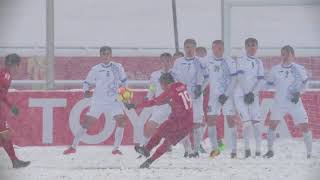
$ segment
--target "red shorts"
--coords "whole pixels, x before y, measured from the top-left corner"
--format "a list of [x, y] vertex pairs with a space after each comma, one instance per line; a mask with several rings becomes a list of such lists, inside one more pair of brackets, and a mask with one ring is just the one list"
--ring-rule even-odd
[[193, 123], [192, 116], [187, 116], [189, 117], [181, 118], [170, 118], [169, 116], [169, 119], [160, 125], [157, 132], [159, 136], [164, 138], [168, 140], [171, 144], [175, 145], [191, 132], [193, 127]]

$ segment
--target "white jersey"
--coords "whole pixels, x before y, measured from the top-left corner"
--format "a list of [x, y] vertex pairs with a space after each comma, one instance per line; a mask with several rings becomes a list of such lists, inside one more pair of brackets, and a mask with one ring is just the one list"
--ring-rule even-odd
[[176, 80], [181, 82], [187, 85], [188, 92], [189, 92], [192, 98], [194, 98], [194, 92], [195, 86], [199, 85], [204, 86], [209, 77], [209, 76], [205, 62], [203, 62], [199, 59], [196, 57], [190, 58], [192, 59], [188, 59], [185, 57], [181, 57], [176, 60], [173, 67], [172, 72], [173, 75]]
[[226, 92], [231, 84], [232, 77], [237, 75], [236, 63], [232, 58], [228, 58], [222, 57], [223, 58], [208, 57], [207, 61], [207, 65], [209, 73], [209, 77], [210, 95], [220, 95], [226, 93]]
[[[150, 87], [148, 92], [147, 97], [149, 99], [155, 96], [156, 97], [160, 95], [163, 91], [161, 87], [160, 80], [161, 75], [165, 73], [165, 71], [161, 69], [161, 70], [154, 71], [151, 75], [150, 79], [149, 84]], [[171, 70], [168, 72], [171, 73]]]
[[95, 88], [92, 99], [92, 103], [106, 105], [111, 104], [116, 101], [117, 97], [117, 91], [120, 86], [124, 86], [127, 80], [127, 77], [121, 64], [115, 62], [111, 62], [107, 64], [102, 63], [94, 66], [90, 71], [87, 76], [83, 84], [83, 90], [85, 91], [89, 90], [90, 86], [95, 86]]
[[300, 65], [295, 63], [291, 63], [290, 65], [286, 66], [280, 64], [273, 67], [270, 74], [270, 79], [267, 80], [268, 85], [272, 85], [274, 86], [276, 90], [274, 100], [275, 98], [275, 102], [280, 103], [287, 103], [291, 98], [292, 93], [299, 92], [303, 90], [308, 79], [308, 77], [304, 67]]
[[[239, 76], [244, 75], [241, 77], [244, 77], [243, 81], [241, 82], [240, 78], [238, 78], [238, 82], [235, 91], [235, 96], [244, 96], [244, 94], [250, 92], [254, 90], [255, 86], [257, 86], [259, 81], [260, 80], [264, 79], [264, 70], [262, 61], [260, 59], [253, 57], [245, 56], [243, 56], [237, 59], [237, 72]], [[240, 84], [241, 83], [243, 84], [242, 88]], [[254, 92], [257, 93], [258, 91]]]

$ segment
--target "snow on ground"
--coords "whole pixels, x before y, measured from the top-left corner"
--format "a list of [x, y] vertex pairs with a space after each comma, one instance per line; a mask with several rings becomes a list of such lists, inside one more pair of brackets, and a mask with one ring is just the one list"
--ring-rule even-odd
[[[242, 159], [243, 147], [239, 143], [239, 159], [234, 160], [229, 158], [229, 151], [227, 150], [220, 156], [215, 159], [208, 158], [206, 154], [201, 156], [200, 159], [187, 159], [183, 158], [183, 150], [181, 146], [174, 147], [173, 152], [166, 154], [159, 160], [154, 163], [150, 169], [138, 169], [138, 167], [145, 159], [136, 159], [137, 155], [134, 151], [132, 146], [122, 146], [124, 156], [115, 156], [111, 155], [112, 146], [80, 146], [76, 155], [65, 156], [61, 154], [66, 147], [25, 147], [16, 149], [19, 157], [33, 161], [31, 166], [27, 168], [17, 170], [11, 169], [11, 164], [7, 157], [2, 149], [0, 149], [0, 180], [40, 180], [44, 179], [49, 180], [83, 180], [87, 179], [100, 180], [160, 180], [164, 179], [173, 180], [208, 180], [282, 180], [286, 179], [295, 180], [320, 180], [320, 141], [315, 141], [313, 146], [314, 154], [314, 158], [307, 160], [306, 158], [304, 144], [301, 140], [280, 140], [275, 144], [276, 156], [271, 159], [254, 158]], [[265, 141], [262, 147], [266, 147]]]

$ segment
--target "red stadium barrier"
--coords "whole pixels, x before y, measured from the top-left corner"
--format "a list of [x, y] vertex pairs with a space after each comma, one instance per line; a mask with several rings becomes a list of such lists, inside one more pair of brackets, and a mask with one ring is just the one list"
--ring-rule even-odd
[[[23, 146], [48, 145], [67, 145], [71, 143], [73, 137], [72, 130], [75, 131], [78, 124], [79, 126], [80, 117], [83, 117], [86, 111], [87, 111], [88, 99], [82, 99], [82, 92], [78, 91], [15, 91], [9, 93], [9, 97], [10, 101], [16, 104], [20, 109], [20, 115], [17, 117], [12, 117], [10, 113], [1, 114], [8, 119], [9, 126], [13, 129], [14, 141], [17, 145]], [[320, 91], [309, 91], [304, 94], [302, 98], [309, 116], [310, 124], [314, 138], [320, 138]], [[102, 116], [89, 131], [86, 140], [87, 144], [95, 144], [110, 145], [113, 141], [113, 134], [111, 130], [113, 125], [109, 119], [105, 120]], [[272, 92], [264, 92], [261, 96], [262, 112], [266, 120], [265, 125], [268, 123], [268, 111], [272, 102]], [[129, 120], [125, 131], [123, 143], [127, 145], [133, 143], [133, 130], [132, 125]], [[300, 137], [301, 135], [294, 126], [290, 117], [286, 117], [286, 121], [288, 125], [290, 133], [293, 137]], [[141, 101], [145, 94], [145, 92], [135, 92], [133, 101], [137, 103], [137, 102]], [[218, 124], [219, 129], [223, 129], [223, 122], [221, 119]], [[219, 136], [223, 136], [221, 131], [219, 131]], [[133, 119], [129, 115], [128, 119]], [[8, 109], [2, 108], [8, 112]]]

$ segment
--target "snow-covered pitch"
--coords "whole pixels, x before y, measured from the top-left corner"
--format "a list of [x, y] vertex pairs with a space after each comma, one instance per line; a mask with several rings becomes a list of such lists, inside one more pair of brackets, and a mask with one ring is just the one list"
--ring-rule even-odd
[[[145, 159], [137, 159], [137, 155], [132, 146], [122, 146], [124, 156], [113, 156], [111, 153], [112, 146], [80, 146], [76, 154], [67, 156], [62, 155], [63, 150], [67, 147], [30, 147], [16, 148], [18, 156], [25, 160], [32, 160], [31, 166], [23, 169], [15, 170], [11, 168], [11, 163], [2, 148], [0, 150], [0, 180], [7, 180], [72, 180], [70, 179], [81, 180], [89, 179], [96, 180], [158, 180], [162, 179], [175, 180], [243, 180], [320, 180], [320, 140], [315, 140], [313, 146], [313, 159], [306, 159], [305, 147], [303, 141], [299, 139], [277, 140], [275, 146], [275, 157], [271, 159], [256, 158], [242, 159], [243, 153], [242, 141], [239, 144], [239, 159], [229, 159], [229, 150], [225, 150], [222, 155], [214, 159], [208, 158], [208, 154], [202, 154], [199, 159], [187, 159], [183, 158], [183, 146], [177, 145], [172, 152], [166, 154], [152, 165], [150, 169], [139, 169], [138, 167]], [[263, 147], [266, 148], [266, 142], [263, 142]]]

